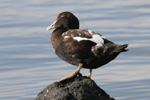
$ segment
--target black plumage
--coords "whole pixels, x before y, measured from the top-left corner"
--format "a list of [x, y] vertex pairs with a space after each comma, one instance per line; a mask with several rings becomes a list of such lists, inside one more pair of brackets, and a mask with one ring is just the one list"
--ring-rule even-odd
[[110, 41], [98, 33], [91, 30], [85, 29], [79, 29], [79, 22], [76, 16], [69, 12], [63, 12], [59, 14], [56, 20], [52, 25], [47, 28], [48, 30], [54, 28], [56, 29], [52, 32], [51, 39], [51, 43], [53, 48], [55, 52], [60, 58], [69, 63], [75, 65], [79, 66], [77, 70], [72, 74], [64, 78], [63, 80], [66, 79], [70, 78], [78, 73], [79, 73], [80, 69], [82, 68], [86, 68], [90, 69], [90, 72], [88, 76], [91, 77], [92, 68], [93, 69], [94, 69], [106, 64], [114, 59], [122, 52], [128, 51], [125, 49], [128, 45], [126, 44], [122, 45], [118, 45]]

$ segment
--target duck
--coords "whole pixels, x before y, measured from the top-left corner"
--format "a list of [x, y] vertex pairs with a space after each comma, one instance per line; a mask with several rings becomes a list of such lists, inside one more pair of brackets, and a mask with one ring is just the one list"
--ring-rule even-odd
[[97, 32], [94, 31], [89, 29], [79, 29], [79, 23], [80, 25], [78, 18], [72, 13], [68, 11], [66, 11], [59, 14], [56, 19], [51, 25], [47, 27], [47, 30], [55, 29], [54, 30], [51, 35], [51, 41], [52, 47], [55, 52], [57, 56], [66, 62], [71, 64], [77, 66], [77, 69], [71, 74], [66, 76], [59, 81], [61, 81], [69, 79], [75, 76], [81, 72], [79, 71], [83, 68], [89, 69], [89, 73], [88, 73], [87, 77], [91, 78], [92, 72], [92, 70], [100, 67], [108, 63], [116, 58], [121, 52], [125, 52], [129, 50], [125, 49], [128, 47], [128, 44], [119, 45], [114, 43], [103, 36]]

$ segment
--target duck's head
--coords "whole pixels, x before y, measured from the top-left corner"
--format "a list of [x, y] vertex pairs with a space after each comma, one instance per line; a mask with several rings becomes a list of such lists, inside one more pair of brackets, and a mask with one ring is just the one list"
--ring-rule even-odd
[[59, 14], [57, 18], [47, 29], [48, 30], [52, 30], [50, 29], [57, 28], [55, 29], [59, 28], [62, 29], [60, 28], [74, 29], [79, 29], [79, 21], [77, 17], [70, 12], [63, 12]]

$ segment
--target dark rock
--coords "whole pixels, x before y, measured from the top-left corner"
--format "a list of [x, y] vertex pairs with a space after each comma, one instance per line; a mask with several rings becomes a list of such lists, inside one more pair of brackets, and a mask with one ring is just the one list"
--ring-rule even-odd
[[72, 78], [72, 79], [67, 80], [60, 82], [55, 82], [46, 87], [44, 90], [39, 93], [35, 100], [116, 100], [114, 99], [109, 97], [109, 95], [103, 90], [99, 87], [97, 85], [94, 81], [87, 77], [83, 76], [80, 75], [80, 76]]

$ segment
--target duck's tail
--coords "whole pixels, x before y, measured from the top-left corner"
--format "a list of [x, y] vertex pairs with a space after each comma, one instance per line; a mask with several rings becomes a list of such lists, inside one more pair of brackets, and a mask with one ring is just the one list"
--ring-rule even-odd
[[128, 46], [128, 44], [123, 44], [125, 45], [118, 45], [113, 52], [120, 53], [121, 52], [125, 52], [129, 50], [125, 48], [129, 47]]

